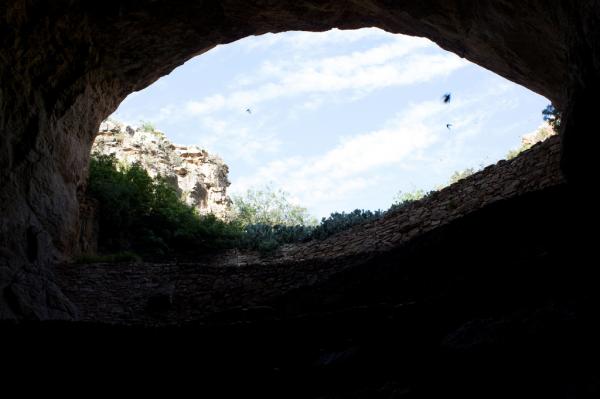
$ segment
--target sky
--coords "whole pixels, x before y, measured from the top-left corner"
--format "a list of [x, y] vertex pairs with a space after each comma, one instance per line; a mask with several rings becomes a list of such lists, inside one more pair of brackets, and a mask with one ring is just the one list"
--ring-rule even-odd
[[[145, 89], [130, 94], [111, 117], [134, 126], [149, 120], [174, 143], [200, 146], [221, 157], [229, 166], [230, 194], [242, 194], [249, 189], [259, 189], [267, 185], [287, 192], [291, 201], [305, 207], [317, 218], [328, 216], [331, 212], [357, 209], [388, 209], [398, 193], [432, 189], [447, 182], [453, 172], [471, 168], [478, 169], [504, 158], [508, 150], [519, 147], [521, 136], [535, 130], [542, 122], [541, 110], [551, 101], [443, 49], [427, 39], [387, 33], [375, 28], [348, 31], [334, 30], [320, 33], [290, 32], [248, 37], [230, 44], [219, 46], [187, 62]], [[451, 93], [451, 101], [445, 104], [442, 98], [445, 93]]]

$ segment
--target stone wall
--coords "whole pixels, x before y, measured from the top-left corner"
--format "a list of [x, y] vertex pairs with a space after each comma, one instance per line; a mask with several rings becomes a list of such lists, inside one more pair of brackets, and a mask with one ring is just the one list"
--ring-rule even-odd
[[425, 198], [408, 205], [375, 222], [366, 223], [323, 240], [287, 246], [272, 256], [262, 257], [257, 253], [230, 251], [210, 256], [193, 263], [147, 264], [120, 264], [62, 265], [57, 269], [64, 292], [79, 306], [83, 320], [133, 324], [170, 324], [198, 320], [225, 310], [241, 312], [239, 316], [273, 311], [261, 305], [287, 293], [314, 287], [360, 264], [368, 263], [400, 248], [418, 238], [441, 229], [479, 210], [508, 199], [562, 185], [564, 181], [559, 171], [559, 137], [551, 137], [510, 161], [502, 161]]

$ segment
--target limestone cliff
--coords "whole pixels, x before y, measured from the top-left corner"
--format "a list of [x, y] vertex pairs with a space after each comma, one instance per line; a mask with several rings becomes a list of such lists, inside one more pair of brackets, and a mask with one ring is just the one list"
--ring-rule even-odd
[[109, 119], [101, 124], [99, 132], [92, 146], [92, 152], [109, 155], [113, 153], [118, 161], [125, 164], [131, 164], [139, 162], [146, 171], [153, 177], [160, 175], [164, 177], [178, 189], [184, 201], [197, 209], [199, 213], [203, 215], [211, 213], [222, 219], [226, 219], [230, 211], [231, 201], [227, 194], [227, 188], [230, 184], [228, 177], [228, 166], [218, 157], [197, 146], [184, 146], [176, 145], [167, 140], [164, 134], [148, 126], [144, 127], [133, 128]]

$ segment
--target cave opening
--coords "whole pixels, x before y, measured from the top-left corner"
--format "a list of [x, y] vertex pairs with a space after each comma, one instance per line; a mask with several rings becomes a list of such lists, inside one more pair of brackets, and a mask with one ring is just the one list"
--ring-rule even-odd
[[[87, 156], [98, 126], [128, 94], [143, 89], [195, 55], [203, 54], [215, 46], [253, 35], [294, 30], [322, 32], [335, 27], [344, 30], [375, 26], [386, 31], [430, 38], [440, 46], [547, 97], [567, 115], [577, 113], [575, 101], [586, 107], [593, 102], [586, 101], [595, 86], [593, 43], [587, 39], [595, 29], [596, 7], [582, 14], [577, 6], [562, 5], [550, 10], [533, 3], [527, 5], [527, 13], [516, 13], [513, 6], [485, 3], [466, 7], [433, 1], [422, 7], [412, 5], [352, 4], [340, 11], [335, 4], [314, 6], [308, 3], [291, 9], [285, 4], [251, 7], [243, 10], [232, 4], [210, 3], [189, 7], [179, 3], [164, 14], [166, 4], [157, 0], [149, 9], [131, 4], [103, 10], [93, 5], [81, 6], [80, 15], [90, 15], [89, 19], [77, 17], [67, 4], [46, 5], [34, 12], [31, 4], [16, 8], [4, 7], [8, 38], [4, 47], [19, 47], [21, 42], [14, 39], [26, 34], [30, 36], [30, 53], [8, 52], [4, 63], [12, 71], [3, 86], [8, 98], [15, 97], [3, 119], [4, 143], [2, 152], [5, 214], [23, 217], [2, 219], [3, 255], [9, 264], [18, 259], [26, 262], [36, 253], [35, 262], [47, 264], [71, 257], [76, 253], [79, 232], [77, 191], [85, 184]], [[579, 168], [586, 157], [568, 156], [569, 152], [586, 151], [578, 139], [563, 140], [562, 165], [563, 172]], [[39, 250], [30, 251], [26, 232], [32, 228], [38, 232]], [[131, 21], [131, 40], [118, 34], [126, 21]], [[579, 118], [565, 118], [563, 136], [578, 122]], [[32, 57], [38, 47], [43, 57]], [[71, 34], [78, 29], [88, 33], [80, 35]], [[183, 21], [176, 15], [188, 15]], [[571, 179], [579, 175], [570, 171]], [[571, 26], [582, 26], [576, 32]]]
[[[464, 216], [537, 191], [551, 190], [563, 183], [558, 166], [558, 137], [533, 147], [522, 159], [503, 161], [527, 133], [539, 128], [547, 99], [440, 48], [428, 40], [370, 28], [350, 31], [292, 32], [251, 37], [203, 53], [141, 91], [130, 94], [110, 117], [102, 122], [91, 153], [115, 154], [121, 166], [139, 163], [152, 179], [160, 175], [184, 202], [201, 215], [216, 214], [228, 223], [232, 204], [227, 191], [231, 182], [289, 183], [280, 191], [251, 190], [253, 203], [242, 203], [253, 211], [271, 202], [296, 215], [285, 228], [273, 228], [289, 221], [277, 213], [278, 221], [254, 219], [247, 221], [240, 235], [228, 242], [230, 231], [224, 229], [226, 246], [210, 246], [209, 239], [178, 231], [176, 239], [163, 231], [178, 229], [185, 219], [167, 219], [161, 214], [149, 217], [146, 211], [120, 209], [120, 204], [140, 201], [119, 200], [107, 208], [112, 220], [120, 223], [110, 234], [111, 241], [90, 246], [89, 242], [99, 238], [98, 220], [85, 223], [89, 238], [82, 241], [99, 253], [77, 259], [84, 266], [61, 269], [63, 282], [102, 272], [104, 261], [123, 264], [124, 279], [147, 279], [156, 267], [164, 268], [164, 276], [141, 288], [129, 306], [152, 318], [171, 315], [179, 305], [184, 313], [215, 306], [220, 313], [280, 294], [305, 281], [273, 270], [277, 265], [315, 263], [318, 273], [308, 273], [309, 285], [327, 280], [326, 264], [342, 258], [381, 256], [396, 247], [411, 246], [422, 236], [441, 234], [449, 242], [447, 229], [473, 245], [479, 241], [478, 255], [490, 249], [486, 240], [470, 236], [453, 226]], [[346, 211], [343, 215], [306, 230], [304, 225], [310, 216], [276, 195], [289, 191], [295, 197], [324, 199], [315, 193], [339, 190], [346, 182], [370, 182], [350, 186], [345, 203], [337, 208], [325, 208], [319, 216], [328, 216], [329, 212]], [[268, 277], [258, 279], [250, 272], [233, 272], [233, 276], [219, 277], [211, 273], [194, 283], [180, 265], [193, 265], [226, 270], [248, 266], [262, 268]], [[133, 228], [129, 238], [115, 233], [128, 227], [126, 215], [143, 214], [142, 229]], [[371, 290], [382, 282], [380, 276], [361, 293], [354, 290], [351, 301], [382, 298]], [[490, 227], [479, 228], [494, 237], [509, 230], [517, 212], [490, 232]], [[519, 234], [497, 240], [512, 243], [538, 233], [538, 229], [523, 229]], [[180, 289], [181, 280], [212, 294], [202, 297]], [[359, 202], [360, 192], [366, 192], [385, 202]], [[386, 210], [380, 214], [352, 213], [355, 207]], [[391, 204], [398, 191], [405, 192], [401, 206]], [[374, 175], [391, 169], [399, 174], [377, 179]], [[540, 209], [528, 210], [520, 217], [538, 217]], [[122, 317], [97, 310], [96, 318]], [[277, 281], [284, 289], [269, 287], [269, 279]], [[231, 301], [230, 292], [240, 292], [241, 298]], [[429, 180], [426, 186], [417, 186], [418, 179]], [[549, 228], [536, 242], [554, 231]], [[81, 289], [69, 293], [75, 297], [81, 294]], [[450, 254], [449, 243], [442, 246]], [[82, 285], [97, 284], [92, 279]], [[162, 303], [159, 310], [151, 304]]]
[[[125, 165], [140, 161], [151, 177], [165, 175], [184, 201], [203, 215], [211, 213], [222, 219], [231, 219], [250, 208], [263, 215], [244, 219], [245, 224], [313, 225], [335, 213], [338, 217], [328, 223], [348, 227], [354, 222], [373, 220], [392, 207], [422, 198], [505, 158], [514, 158], [520, 145], [522, 150], [555, 133], [551, 127], [543, 124], [541, 111], [550, 101], [443, 49], [426, 39], [389, 33], [373, 27], [356, 30], [332, 30], [324, 32], [290, 32], [250, 37], [218, 47], [191, 60], [145, 89], [130, 95], [102, 125], [91, 152], [116, 155]], [[455, 207], [462, 206], [461, 199], [452, 199]], [[298, 237], [299, 241], [307, 240], [308, 233]]]
[[[257, 375], [253, 383], [277, 397], [506, 397], [518, 392], [534, 397], [574, 397], [580, 379], [575, 346], [584, 341], [575, 326], [577, 300], [594, 303], [580, 280], [591, 281], [589, 258], [588, 231], [580, 225], [592, 215], [586, 170], [595, 147], [588, 126], [595, 126], [599, 87], [600, 2], [593, 2], [499, 1], [434, 0], [394, 2], [374, 0], [356, 2], [320, 1], [172, 1], [44, 2], [11, 0], [0, 3], [0, 319], [6, 342], [4, 355], [16, 374], [36, 363], [41, 371], [59, 370], [64, 376], [69, 365], [92, 375], [84, 364], [106, 359], [123, 378], [139, 365], [148, 376], [191, 375], [195, 391], [202, 366], [229, 379], [220, 392], [234, 385], [250, 390], [237, 376]], [[140, 263], [133, 260], [71, 264], [89, 233], [93, 238], [95, 205], [82, 197], [92, 143], [100, 125], [129, 94], [144, 89], [185, 62], [221, 44], [269, 32], [364, 28], [373, 25], [386, 31], [430, 38], [439, 46], [546, 97], [562, 111], [560, 133], [510, 161], [500, 163], [385, 217], [323, 240], [312, 240], [268, 259], [235, 250], [219, 258]], [[445, 110], [468, 98], [446, 85], [427, 97]], [[201, 112], [232, 103], [216, 95], [207, 102], [195, 97], [187, 111]], [[243, 101], [238, 117], [255, 120], [269, 109]], [[193, 185], [191, 198], [201, 203], [213, 187], [206, 174], [203, 185]], [[179, 195], [171, 180], [154, 187], [163, 199]], [[209, 155], [187, 149], [177, 155], [188, 163]], [[445, 117], [439, 128], [446, 133], [461, 126]], [[133, 168], [126, 177], [148, 183], [148, 176]], [[597, 391], [597, 382], [585, 374], [584, 391]], [[148, 226], [165, 227], [164, 221], [146, 213]], [[132, 134], [124, 127], [126, 135], [152, 138], [147, 127]], [[176, 169], [177, 179], [193, 175], [188, 166]], [[348, 116], [361, 115], [351, 104], [341, 108]], [[310, 98], [308, 109], [322, 105], [320, 98]], [[179, 233], [171, 236], [175, 243], [186, 244]], [[163, 208], [177, 217], [182, 208]], [[24, 356], [24, 347], [33, 350], [35, 357]], [[184, 363], [175, 358], [183, 353], [190, 357]], [[57, 369], [55, 359], [68, 360]], [[450, 92], [450, 105], [441, 99]], [[252, 85], [242, 78], [237, 85]], [[359, 150], [355, 162], [365, 158]]]

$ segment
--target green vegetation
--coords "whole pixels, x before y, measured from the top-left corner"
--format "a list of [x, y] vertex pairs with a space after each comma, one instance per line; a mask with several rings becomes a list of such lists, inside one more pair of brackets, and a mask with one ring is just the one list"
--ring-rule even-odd
[[[195, 209], [182, 202], [178, 189], [162, 177], [151, 178], [139, 164], [128, 165], [118, 165], [113, 156], [93, 154], [90, 167], [89, 194], [98, 200], [100, 207], [100, 232], [99, 247], [103, 253], [115, 253], [115, 255], [79, 258], [78, 262], [124, 261], [137, 259], [133, 251], [145, 257], [151, 257], [197, 255], [211, 250], [227, 248], [242, 248], [267, 252], [273, 251], [284, 244], [321, 240], [360, 224], [380, 219], [388, 212], [396, 211], [414, 202], [427, 197], [433, 193], [420, 190], [398, 193], [388, 211], [379, 210], [375, 211], [357, 209], [350, 212], [334, 212], [319, 222], [310, 216], [306, 208], [292, 203], [285, 192], [268, 186], [233, 197], [233, 215], [229, 221], [218, 220], [214, 215], [200, 216]], [[453, 184], [475, 173], [475, 169], [468, 168], [452, 174], [447, 185]], [[538, 134], [548, 135], [547, 131]]]
[[258, 250], [262, 252], [271, 252], [283, 244], [309, 240], [312, 229], [316, 222], [309, 214], [306, 208], [291, 203], [288, 198], [288, 194], [281, 190], [276, 190], [267, 185], [264, 189], [252, 190], [247, 190], [244, 196], [239, 195], [233, 197], [234, 217], [235, 223], [241, 226], [243, 232], [238, 243], [239, 247], [249, 249]]
[[412, 192], [405, 192], [399, 191], [396, 195], [393, 200], [393, 204], [396, 206], [401, 206], [409, 203], [415, 201], [419, 200], [425, 197], [428, 194], [423, 190], [419, 189]]
[[350, 212], [332, 213], [328, 218], [322, 218], [320, 223], [310, 216], [305, 208], [293, 204], [289, 201], [286, 193], [280, 190], [275, 190], [268, 186], [260, 190], [248, 190], [244, 196], [235, 196], [233, 200], [235, 212], [235, 219], [244, 229], [239, 243], [240, 247], [267, 252], [274, 250], [283, 244], [308, 241], [314, 239], [322, 240], [332, 235], [347, 229], [354, 225], [379, 218], [384, 213], [380, 211], [357, 210]]
[[461, 171], [455, 171], [451, 176], [448, 182], [445, 184], [437, 186], [435, 190], [427, 192], [421, 189], [416, 190], [411, 192], [405, 192], [399, 191], [396, 195], [393, 200], [393, 204], [391, 209], [398, 209], [411, 203], [425, 198], [431, 195], [433, 192], [438, 191], [474, 174], [477, 171], [473, 168], [468, 168]]
[[323, 218], [319, 224], [303, 225], [283, 225], [279, 224], [273, 225], [265, 223], [252, 224], [244, 225], [244, 232], [238, 245], [243, 248], [258, 250], [262, 252], [269, 252], [276, 249], [281, 245], [291, 243], [304, 242], [315, 239], [321, 240], [347, 229], [358, 224], [378, 219], [385, 213], [382, 211], [373, 211], [357, 209], [351, 212], [332, 213], [329, 217]]
[[141, 120], [140, 123], [140, 128], [144, 131], [152, 134], [159, 139], [165, 140], [166, 139], [166, 135], [162, 132], [158, 131], [154, 123], [153, 122]]
[[459, 181], [472, 175], [476, 172], [473, 168], [468, 168], [461, 171], [456, 171], [451, 175], [450, 180], [448, 185], [451, 185], [458, 182]]
[[[139, 164], [119, 165], [113, 156], [93, 154], [90, 166], [88, 193], [100, 203], [99, 221], [100, 229], [99, 248], [104, 255], [80, 257], [77, 261], [82, 263], [99, 262], [136, 261], [140, 254], [145, 257], [192, 255], [223, 248], [243, 248], [269, 252], [284, 244], [324, 239], [359, 224], [379, 219], [389, 212], [400, 209], [432, 194], [423, 190], [400, 192], [394, 197], [392, 206], [386, 211], [373, 211], [358, 209], [351, 212], [335, 212], [317, 222], [304, 207], [292, 203], [285, 192], [268, 186], [233, 197], [233, 216], [230, 221], [219, 220], [213, 215], [200, 216], [194, 208], [183, 202], [177, 187], [160, 176], [152, 179]], [[560, 126], [561, 115], [551, 103], [542, 112], [544, 120], [548, 122], [549, 127], [540, 128], [535, 134], [527, 136], [521, 147], [508, 153], [506, 159], [512, 159], [535, 143], [543, 140], [556, 133]], [[472, 175], [477, 171], [471, 168], [453, 172], [447, 184], [436, 188], [437, 191]], [[165, 138], [150, 121], [140, 121], [141, 129], [160, 138]], [[179, 156], [173, 152], [172, 160], [177, 163], [183, 162]], [[450, 203], [448, 207], [455, 208], [458, 204]]]
[[[151, 178], [139, 164], [119, 165], [113, 156], [92, 154], [88, 193], [100, 203], [99, 222], [100, 229], [99, 246], [101, 253], [111, 255], [85, 256], [76, 260], [81, 263], [131, 261], [139, 260], [138, 254], [146, 258], [178, 256], [193, 256], [217, 249], [232, 248], [242, 248], [270, 252], [285, 244], [324, 239], [359, 224], [379, 219], [388, 212], [397, 210], [430, 194], [422, 190], [398, 194], [389, 211], [373, 211], [357, 209], [351, 212], [336, 212], [318, 222], [310, 216], [306, 208], [291, 203], [285, 192], [268, 187], [258, 190], [248, 190], [244, 196], [234, 196], [234, 215], [230, 221], [219, 220], [214, 215], [200, 216], [195, 209], [182, 202], [177, 188], [161, 177]], [[473, 173], [472, 169], [453, 173], [451, 184]]]
[[154, 132], [157, 130], [153, 122], [141, 120], [140, 122], [140, 126], [143, 131], [150, 132]]
[[300, 242], [304, 242], [311, 239], [311, 233], [314, 227], [301, 225], [292, 226], [280, 225], [257, 224], [243, 226], [243, 233], [237, 247], [248, 249], [257, 250], [263, 253], [267, 253], [272, 251], [284, 244]]
[[202, 217], [197, 214], [194, 209], [181, 201], [178, 191], [160, 176], [154, 179], [138, 164], [118, 168], [114, 157], [105, 155], [94, 154], [91, 160], [88, 193], [100, 203], [99, 230], [99, 249], [104, 253], [131, 251], [150, 257], [163, 256], [195, 250], [201, 251], [231, 246], [239, 239], [240, 229], [237, 224], [224, 222], [211, 215]]
[[527, 141], [522, 143], [522, 145], [517, 149], [511, 150], [507, 153], [506, 158], [507, 160], [511, 160], [523, 152], [531, 148], [535, 143], [543, 141], [547, 139], [547, 138], [556, 134], [556, 130], [553, 128], [543, 127], [538, 129], [532, 137]]
[[[162, 177], [151, 178], [139, 164], [128, 165], [118, 165], [114, 157], [94, 154], [91, 161], [88, 193], [100, 203], [99, 222], [100, 228], [99, 247], [102, 253], [114, 254], [78, 258], [79, 263], [98, 262], [135, 261], [139, 258], [137, 254], [147, 257], [194, 255], [217, 249], [230, 248], [242, 248], [270, 252], [285, 244], [324, 239], [357, 225], [379, 219], [389, 212], [396, 211], [432, 194], [421, 189], [410, 192], [400, 192], [394, 197], [392, 206], [386, 211], [380, 210], [374, 211], [358, 209], [350, 212], [335, 212], [317, 222], [304, 207], [294, 204], [285, 192], [268, 186], [233, 197], [233, 215], [230, 221], [219, 220], [213, 215], [202, 216], [181, 200], [179, 189]], [[541, 128], [533, 135], [528, 136], [521, 147], [508, 153], [507, 159], [513, 158], [536, 143], [554, 134], [560, 128], [561, 114], [550, 104], [542, 111], [543, 117], [550, 127]], [[473, 168], [453, 172], [447, 184], [436, 188], [437, 191], [470, 176], [477, 171]], [[154, 134], [158, 139], [165, 136], [149, 121], [140, 121], [142, 130]], [[170, 156], [175, 163], [182, 163], [181, 158], [175, 152]], [[455, 208], [458, 204], [450, 203], [448, 207]]]
[[521, 153], [529, 148], [528, 146], [523, 145], [517, 149], [510, 150], [505, 157], [507, 160], [511, 160], [515, 158]]
[[383, 211], [356, 210], [352, 212], [333, 213], [319, 223], [309, 215], [305, 208], [292, 204], [285, 192], [267, 187], [260, 190], [249, 190], [246, 195], [234, 197], [235, 216], [230, 222], [221, 221], [212, 215], [199, 216], [194, 209], [181, 201], [178, 190], [161, 177], [151, 178], [139, 164], [119, 165], [113, 156], [93, 154], [91, 159], [88, 193], [99, 202], [99, 248], [103, 255], [79, 257], [76, 261], [80, 263], [132, 261], [139, 260], [138, 254], [146, 258], [193, 255], [200, 254], [210, 250], [236, 247], [269, 252], [284, 244], [325, 238], [358, 224], [377, 219], [384, 215]]
[[317, 239], [324, 239], [330, 236], [350, 228], [356, 225], [381, 218], [386, 213], [380, 210], [374, 211], [357, 209], [351, 212], [331, 213], [329, 217], [322, 219], [319, 225], [314, 227], [310, 238]]
[[[379, 219], [389, 212], [396, 211], [416, 201], [426, 198], [431, 195], [434, 191], [427, 192], [420, 189], [409, 192], [399, 192], [394, 198], [393, 204], [387, 211], [379, 210], [374, 211], [357, 209], [351, 212], [332, 212], [329, 217], [321, 219], [320, 223], [316, 224], [308, 215], [305, 208], [293, 206], [288, 202], [285, 194], [281, 191], [274, 191], [268, 187], [260, 191], [248, 191], [245, 198], [235, 197], [234, 202], [238, 217], [237, 221], [243, 226], [244, 230], [239, 246], [262, 251], [271, 251], [286, 243], [303, 242], [316, 239], [321, 240], [348, 229], [356, 225]], [[475, 168], [468, 168], [461, 171], [455, 171], [451, 176], [447, 184], [438, 189], [448, 186], [476, 173]], [[456, 207], [452, 202], [449, 206]]]
[[291, 203], [288, 198], [288, 194], [281, 190], [275, 190], [268, 186], [263, 189], [257, 190], [248, 190], [244, 196], [233, 196], [233, 202], [237, 220], [244, 226], [259, 224], [275, 226], [292, 226], [303, 225], [307, 226], [317, 224], [316, 220], [310, 216], [306, 208]]
[[543, 120], [547, 122], [550, 128], [544, 127], [539, 128], [532, 137], [531, 137], [518, 148], [509, 151], [506, 156], [507, 161], [516, 157], [521, 153], [532, 147], [535, 143], [543, 141], [555, 134], [559, 133], [561, 122], [561, 114], [552, 104], [548, 104], [544, 110], [542, 110]]
[[548, 104], [544, 110], [542, 110], [543, 120], [547, 122], [551, 126], [554, 131], [558, 133], [560, 128], [561, 122], [561, 114], [552, 104]]

